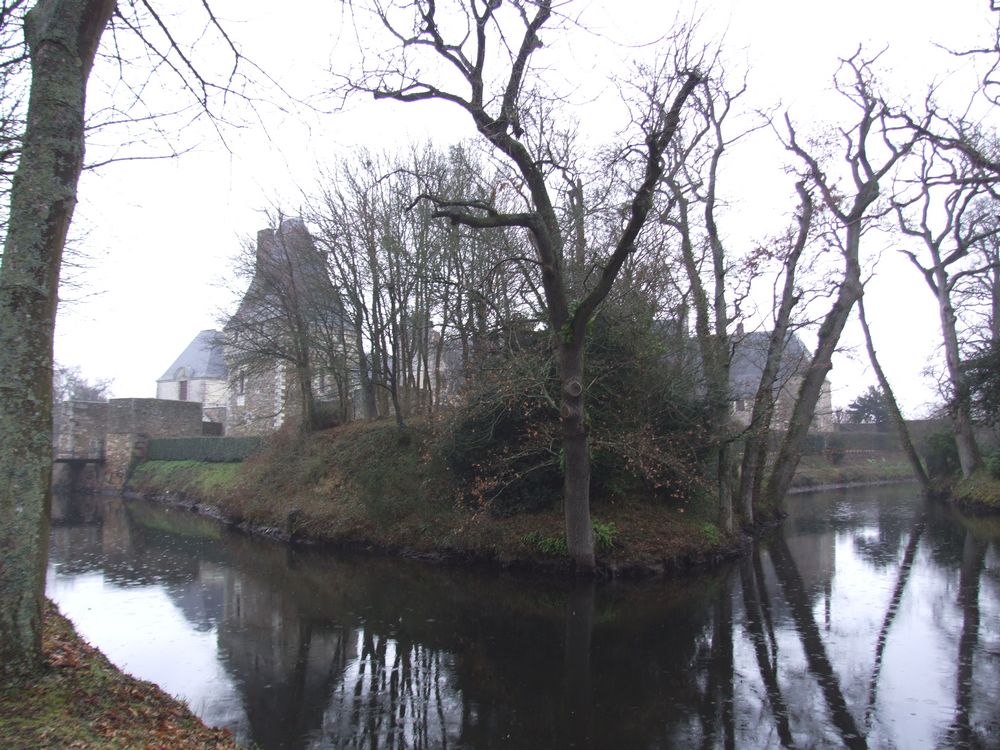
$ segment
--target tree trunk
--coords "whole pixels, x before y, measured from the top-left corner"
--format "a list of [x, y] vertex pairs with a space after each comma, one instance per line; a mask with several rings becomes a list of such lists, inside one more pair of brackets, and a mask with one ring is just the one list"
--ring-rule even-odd
[[584, 409], [583, 384], [583, 340], [561, 341], [558, 350], [562, 394], [561, 417], [564, 463], [564, 508], [568, 553], [578, 573], [589, 574], [595, 570], [594, 542], [589, 500], [590, 478], [590, 464], [588, 438]]
[[802, 444], [811, 424], [824, 381], [832, 366], [831, 359], [853, 307], [861, 295], [860, 266], [858, 262], [862, 220], [858, 218], [847, 227], [844, 277], [840, 284], [836, 299], [819, 330], [817, 347], [800, 388], [786, 434], [781, 444], [766, 490], [768, 503], [777, 506], [791, 485], [792, 478], [801, 457]]
[[891, 420], [897, 432], [901, 446], [925, 495], [929, 495], [931, 491], [931, 484], [911, 438], [904, 419], [889, 383], [887, 377], [878, 360], [865, 313], [863, 296], [858, 302], [859, 308], [859, 317], [865, 339], [867, 352], [878, 382], [885, 397], [886, 404], [889, 410]]
[[377, 416], [377, 409], [375, 392], [369, 367], [369, 361], [364, 351], [364, 341], [360, 314], [356, 319], [354, 327], [355, 339], [354, 346], [357, 353], [358, 371], [362, 402], [363, 416], [364, 420], [374, 420]]
[[710, 243], [713, 249], [712, 267], [715, 278], [714, 296], [710, 307], [708, 295], [701, 277], [701, 264], [695, 253], [690, 224], [688, 200], [683, 191], [671, 180], [671, 185], [679, 217], [674, 225], [681, 233], [681, 253], [695, 312], [695, 330], [710, 409], [707, 429], [713, 444], [706, 461], [709, 478], [718, 488], [719, 519], [726, 532], [734, 531], [733, 494], [734, 453], [731, 449], [729, 389], [730, 358], [729, 339], [726, 330], [726, 310], [722, 248], [714, 227], [711, 204], [706, 207], [706, 220], [713, 228], [710, 232]]
[[764, 367], [751, 412], [751, 420], [745, 441], [739, 490], [743, 508], [743, 523], [747, 526], [753, 526], [756, 521], [756, 506], [760, 496], [769, 452], [769, 438], [775, 403], [774, 387], [787, 341], [792, 312], [799, 300], [795, 287], [797, 266], [808, 241], [814, 210], [814, 202], [802, 181], [795, 186], [800, 199], [797, 236], [785, 261], [785, 274], [780, 301], [769, 343]]
[[0, 615], [0, 669], [11, 674], [27, 674], [40, 667], [42, 606], [47, 555], [51, 469], [51, 398], [53, 333], [61, 258], [76, 200], [77, 185], [83, 162], [86, 84], [100, 38], [114, 8], [114, 0], [39, 0], [25, 18], [25, 35], [29, 46], [32, 74], [23, 149], [13, 184], [9, 222], [0, 277], [0, 446]]
[[316, 405], [312, 381], [311, 368], [308, 363], [301, 363], [296, 366], [297, 379], [300, 393], [301, 415], [301, 430], [306, 433], [314, 431], [318, 425]]
[[962, 368], [960, 347], [956, 327], [956, 317], [950, 298], [950, 284], [944, 273], [944, 266], [939, 262], [935, 265], [936, 286], [946, 362], [953, 391], [949, 409], [963, 477], [968, 479], [983, 462], [974, 433], [970, 405], [971, 400], [967, 377]]

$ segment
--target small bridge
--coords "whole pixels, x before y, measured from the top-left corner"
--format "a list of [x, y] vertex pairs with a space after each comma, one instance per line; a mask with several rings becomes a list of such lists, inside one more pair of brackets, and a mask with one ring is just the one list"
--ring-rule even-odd
[[53, 432], [53, 460], [57, 463], [83, 464], [90, 463], [103, 463], [105, 459], [105, 442], [108, 428], [109, 406], [108, 402], [66, 401], [54, 405]]
[[106, 461], [102, 445], [101, 449], [89, 452], [73, 452], [69, 453], [55, 452], [53, 458], [53, 463], [80, 464], [94, 463], [99, 464]]
[[112, 399], [107, 402], [67, 401], [53, 405], [53, 460], [56, 465], [68, 465], [72, 478], [79, 477], [86, 465], [93, 464], [99, 477], [98, 483], [110, 489], [121, 488], [133, 461], [144, 458], [147, 439], [155, 437], [194, 437], [202, 435], [202, 406], [197, 402], [145, 398]]

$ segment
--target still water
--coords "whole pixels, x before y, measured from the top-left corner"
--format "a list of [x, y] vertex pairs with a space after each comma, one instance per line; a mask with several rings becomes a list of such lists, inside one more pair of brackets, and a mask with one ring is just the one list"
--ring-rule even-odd
[[735, 564], [684, 580], [586, 585], [528, 581], [498, 573], [445, 569], [411, 561], [323, 554], [245, 537], [189, 512], [107, 497], [62, 498], [54, 507], [47, 591], [82, 634], [120, 666], [184, 699], [207, 723], [230, 728], [241, 742], [263, 748], [763, 748], [767, 747], [1000, 748], [1000, 519], [969, 519], [919, 499], [910, 487], [892, 487], [796, 495], [788, 499], [789, 517], [782, 527]]

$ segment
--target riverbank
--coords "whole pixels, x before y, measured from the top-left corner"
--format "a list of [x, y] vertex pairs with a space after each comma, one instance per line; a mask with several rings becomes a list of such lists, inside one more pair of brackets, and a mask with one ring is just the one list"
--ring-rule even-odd
[[1000, 479], [994, 477], [989, 469], [983, 468], [976, 472], [968, 479], [960, 480], [949, 493], [959, 507], [975, 512], [1000, 513]]
[[803, 456], [798, 467], [792, 483], [792, 491], [796, 492], [855, 486], [883, 484], [914, 481], [912, 469], [902, 454], [898, 452], [873, 452], [845, 458], [837, 463], [832, 462], [824, 456], [816, 455]]
[[0, 747], [15, 750], [142, 748], [149, 750], [237, 750], [238, 746], [230, 734], [224, 730], [208, 728], [182, 703], [167, 695], [154, 684], [136, 679], [118, 670], [101, 652], [87, 644], [51, 603], [47, 603], [44, 616], [43, 642], [44, 668], [40, 676], [27, 683], [0, 683]]
[[[144, 497], [179, 503], [251, 531], [295, 542], [375, 550], [427, 559], [482, 563], [505, 568], [558, 572], [570, 569], [563, 536], [564, 522], [559, 501], [537, 512], [501, 515], [465, 503], [435, 446], [433, 429], [420, 425], [402, 430], [389, 423], [352, 424], [303, 438], [287, 434], [274, 437], [265, 451], [241, 464], [216, 464], [187, 461], [146, 461], [135, 469], [126, 490]], [[712, 563], [736, 553], [745, 541], [740, 534], [726, 535], [717, 525], [709, 502], [695, 498], [666, 503], [626, 495], [592, 497], [599, 575], [641, 577]]]
[[[136, 467], [126, 490], [140, 496], [183, 505], [247, 530], [298, 543], [358, 548], [426, 559], [479, 563], [502, 567], [560, 573], [569, 569], [563, 534], [564, 524], [560, 503], [529, 513], [499, 515], [485, 508], [470, 507], [440, 457], [432, 428], [421, 424], [401, 430], [389, 423], [356, 423], [304, 437], [288, 434], [274, 435], [265, 451], [243, 463], [205, 463], [193, 461], [147, 461]], [[713, 563], [737, 553], [747, 541], [742, 534], [726, 534], [716, 523], [714, 500], [707, 496], [657, 501], [625, 492], [613, 496], [594, 494], [592, 505], [599, 574], [608, 577], [643, 577]], [[909, 479], [909, 468], [899, 457], [864, 458], [834, 466], [822, 456], [806, 457], [796, 478], [797, 488]]]

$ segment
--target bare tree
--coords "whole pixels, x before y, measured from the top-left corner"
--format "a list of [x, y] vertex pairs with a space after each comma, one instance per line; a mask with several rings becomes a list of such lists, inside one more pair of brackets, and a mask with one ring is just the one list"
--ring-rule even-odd
[[815, 206], [812, 195], [806, 188], [804, 180], [795, 185], [800, 200], [796, 229], [780, 243], [787, 248], [780, 252], [781, 268], [781, 291], [777, 296], [772, 328], [761, 374], [761, 379], [756, 391], [749, 424], [745, 432], [739, 491], [742, 509], [743, 521], [746, 525], [754, 525], [756, 518], [756, 507], [760, 498], [768, 464], [770, 433], [775, 413], [775, 397], [786, 346], [792, 333], [792, 313], [801, 300], [802, 293], [798, 286], [798, 272], [801, 259], [811, 238]]
[[790, 120], [786, 115], [787, 147], [803, 162], [806, 179], [821, 195], [826, 208], [841, 226], [842, 232], [837, 237], [843, 264], [842, 277], [836, 282], [833, 301], [818, 331], [818, 342], [801, 385], [787, 430], [780, 446], [766, 489], [767, 499], [776, 505], [787, 491], [801, 456], [802, 442], [814, 417], [815, 409], [843, 329], [862, 291], [860, 251], [862, 235], [880, 210], [877, 203], [881, 184], [912, 149], [918, 136], [893, 117], [876, 92], [872, 71], [873, 60], [865, 60], [859, 51], [843, 62], [835, 81], [837, 89], [857, 111], [857, 120], [849, 127], [839, 131], [847, 173], [844, 184], [829, 176], [818, 158], [801, 142]]
[[989, 259], [976, 259], [974, 249], [1000, 231], [990, 211], [979, 204], [990, 192], [997, 178], [968, 160], [964, 153], [952, 153], [933, 142], [926, 142], [921, 153], [911, 196], [903, 192], [893, 200], [901, 231], [906, 235], [917, 239], [922, 247], [919, 252], [905, 248], [903, 252], [920, 272], [935, 298], [938, 307], [949, 388], [948, 405], [963, 475], [968, 478], [982, 462], [973, 428], [971, 394], [964, 367], [958, 317], [954, 301], [956, 285], [969, 277], [989, 273], [992, 263]]
[[27, 0], [1, 0], [0, 5], [0, 207], [0, 229], [7, 231], [6, 214], [9, 203], [11, 184], [21, 150], [21, 140], [23, 134], [27, 93], [28, 51], [25, 40], [21, 32], [24, 14], [28, 6]]
[[865, 311], [863, 295], [858, 301], [858, 313], [864, 336], [867, 353], [881, 390], [879, 394], [888, 413], [889, 420], [896, 431], [904, 452], [925, 495], [931, 492], [930, 480], [917, 452], [904, 418], [884, 370], [879, 360]]
[[53, 369], [53, 400], [57, 402], [70, 400], [89, 401], [107, 401], [111, 380], [105, 379], [91, 380], [84, 376], [78, 367], [66, 367], [56, 363]]
[[982, 46], [951, 52], [955, 57], [968, 59], [978, 63], [985, 63], [985, 69], [979, 78], [979, 82], [957, 114], [941, 106], [939, 100], [939, 85], [931, 86], [917, 113], [901, 109], [899, 115], [913, 131], [942, 151], [963, 159], [976, 169], [1000, 177], [1000, 145], [995, 128], [983, 127], [1000, 103], [1000, 23], [992, 28], [990, 42]]
[[718, 490], [723, 527], [728, 531], [734, 530], [734, 499], [738, 457], [732, 446], [737, 437], [730, 427], [731, 394], [730, 373], [734, 345], [728, 329], [738, 313], [738, 299], [730, 301], [735, 289], [731, 272], [734, 261], [727, 254], [720, 230], [719, 170], [723, 157], [734, 144], [763, 125], [747, 128], [734, 135], [724, 133], [724, 126], [737, 100], [746, 90], [745, 83], [731, 92], [722, 81], [713, 81], [701, 88], [694, 107], [697, 113], [675, 145], [665, 183], [669, 192], [668, 207], [660, 219], [678, 231], [681, 263], [685, 272], [695, 319], [694, 324], [709, 408], [708, 433], [712, 441], [710, 463]]
[[[352, 89], [403, 102], [434, 100], [452, 105], [469, 117], [482, 138], [509, 162], [523, 191], [524, 211], [502, 211], [490, 203], [477, 200], [443, 200], [428, 195], [436, 217], [473, 228], [520, 227], [528, 232], [540, 272], [547, 316], [560, 378], [565, 521], [569, 554], [578, 571], [586, 573], [595, 568], [589, 497], [590, 473], [583, 352], [587, 325], [610, 291], [626, 259], [630, 255], [652, 209], [654, 190], [663, 176], [663, 156], [678, 127], [685, 102], [704, 76], [687, 57], [686, 36], [680, 35], [681, 48], [676, 58], [650, 76], [636, 122], [640, 138], [621, 150], [634, 159], [637, 172], [619, 231], [587, 290], [572, 298], [566, 271], [567, 231], [559, 221], [549, 176], [566, 165], [552, 162], [546, 133], [530, 126], [546, 123], [544, 117], [532, 123], [530, 101], [536, 93], [531, 88], [532, 58], [542, 46], [541, 33], [554, 14], [551, 0], [501, 2], [481, 0], [441, 8], [435, 0], [395, 3], [374, 1], [368, 6], [396, 42], [383, 64], [369, 67], [350, 83]], [[437, 77], [419, 64], [425, 56], [446, 67]], [[497, 79], [489, 76], [499, 63], [502, 73]]]

